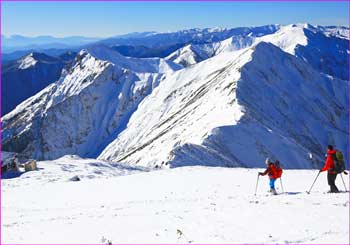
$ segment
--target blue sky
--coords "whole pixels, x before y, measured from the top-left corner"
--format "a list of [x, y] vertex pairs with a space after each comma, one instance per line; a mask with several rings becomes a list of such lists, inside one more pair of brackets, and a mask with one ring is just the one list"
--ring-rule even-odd
[[50, 35], [58, 37], [77, 35], [96, 37], [106, 37], [133, 32], [154, 31], [173, 31], [192, 28], [254, 26], [269, 24], [285, 24], [307, 22], [312, 24], [327, 25], [349, 25], [349, 2], [245, 2], [123, 2], [2, 2], [2, 11], [1, 15], [2, 33], [6, 35], [18, 34], [27, 36]]

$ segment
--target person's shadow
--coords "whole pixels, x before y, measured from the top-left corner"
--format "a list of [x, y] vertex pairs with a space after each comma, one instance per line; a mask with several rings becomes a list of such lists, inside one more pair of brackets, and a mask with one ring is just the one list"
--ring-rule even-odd
[[9, 172], [2, 173], [1, 175], [1, 179], [9, 179], [16, 178], [22, 175], [24, 172], [9, 171]]
[[[1, 174], [1, 179], [11, 179], [20, 177], [23, 174], [28, 172], [30, 171], [25, 172], [19, 171], [9, 171]], [[38, 168], [35, 170], [31, 170], [34, 171], [39, 171], [43, 169], [44, 168]]]
[[285, 192], [282, 194], [291, 195], [297, 195], [303, 193], [301, 192]]

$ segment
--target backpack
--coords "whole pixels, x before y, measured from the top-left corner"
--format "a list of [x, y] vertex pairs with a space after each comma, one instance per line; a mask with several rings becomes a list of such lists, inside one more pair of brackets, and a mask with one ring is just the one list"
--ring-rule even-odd
[[341, 172], [345, 171], [345, 165], [344, 158], [342, 152], [337, 150], [336, 153], [337, 154], [333, 154], [334, 166], [334, 171], [337, 173], [343, 173]]
[[282, 174], [283, 171], [279, 161], [277, 159], [274, 164], [275, 169], [276, 173], [276, 177], [279, 178], [283, 175]]

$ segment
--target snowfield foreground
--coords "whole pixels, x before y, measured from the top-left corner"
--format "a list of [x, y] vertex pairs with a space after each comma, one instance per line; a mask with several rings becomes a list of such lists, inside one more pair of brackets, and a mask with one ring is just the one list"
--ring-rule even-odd
[[[267, 177], [260, 177], [257, 196], [254, 196], [257, 174], [261, 169], [226, 168], [214, 167], [185, 167], [156, 171], [127, 167], [93, 159], [81, 159], [70, 155], [54, 161], [38, 162], [39, 170], [25, 173], [16, 178], [2, 179], [2, 214], [2, 232], [1, 243], [87, 243], [91, 244], [114, 243], [271, 243], [308, 243], [349, 244], [349, 193], [327, 194], [326, 172], [321, 174], [310, 195], [306, 193], [317, 174], [317, 170], [284, 170], [283, 186], [286, 193], [276, 196], [271, 196], [267, 193], [268, 185]], [[344, 186], [339, 175], [336, 182], [339, 189], [344, 191]], [[68, 179], [77, 175], [82, 181], [72, 181]], [[349, 177], [343, 176], [348, 189]], [[276, 189], [281, 192], [279, 180]]]

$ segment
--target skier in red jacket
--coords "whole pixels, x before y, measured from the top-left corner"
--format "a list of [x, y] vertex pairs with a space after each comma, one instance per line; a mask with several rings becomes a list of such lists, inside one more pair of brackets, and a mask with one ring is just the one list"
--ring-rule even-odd
[[269, 184], [270, 186], [270, 192], [275, 195], [277, 195], [277, 193], [275, 189], [275, 182], [278, 177], [280, 177], [278, 172], [277, 172], [273, 162], [270, 161], [268, 157], [265, 162], [267, 166], [266, 170], [263, 172], [259, 172], [259, 175], [262, 176], [268, 175], [270, 180]]
[[328, 184], [330, 187], [330, 191], [328, 192], [334, 193], [338, 193], [339, 191], [336, 185], [335, 186], [335, 182], [337, 175], [337, 174], [334, 170], [334, 155], [336, 154], [336, 150], [334, 150], [332, 145], [328, 145], [327, 153], [326, 158], [325, 164], [321, 170], [319, 171], [322, 172], [327, 170], [327, 178]]

